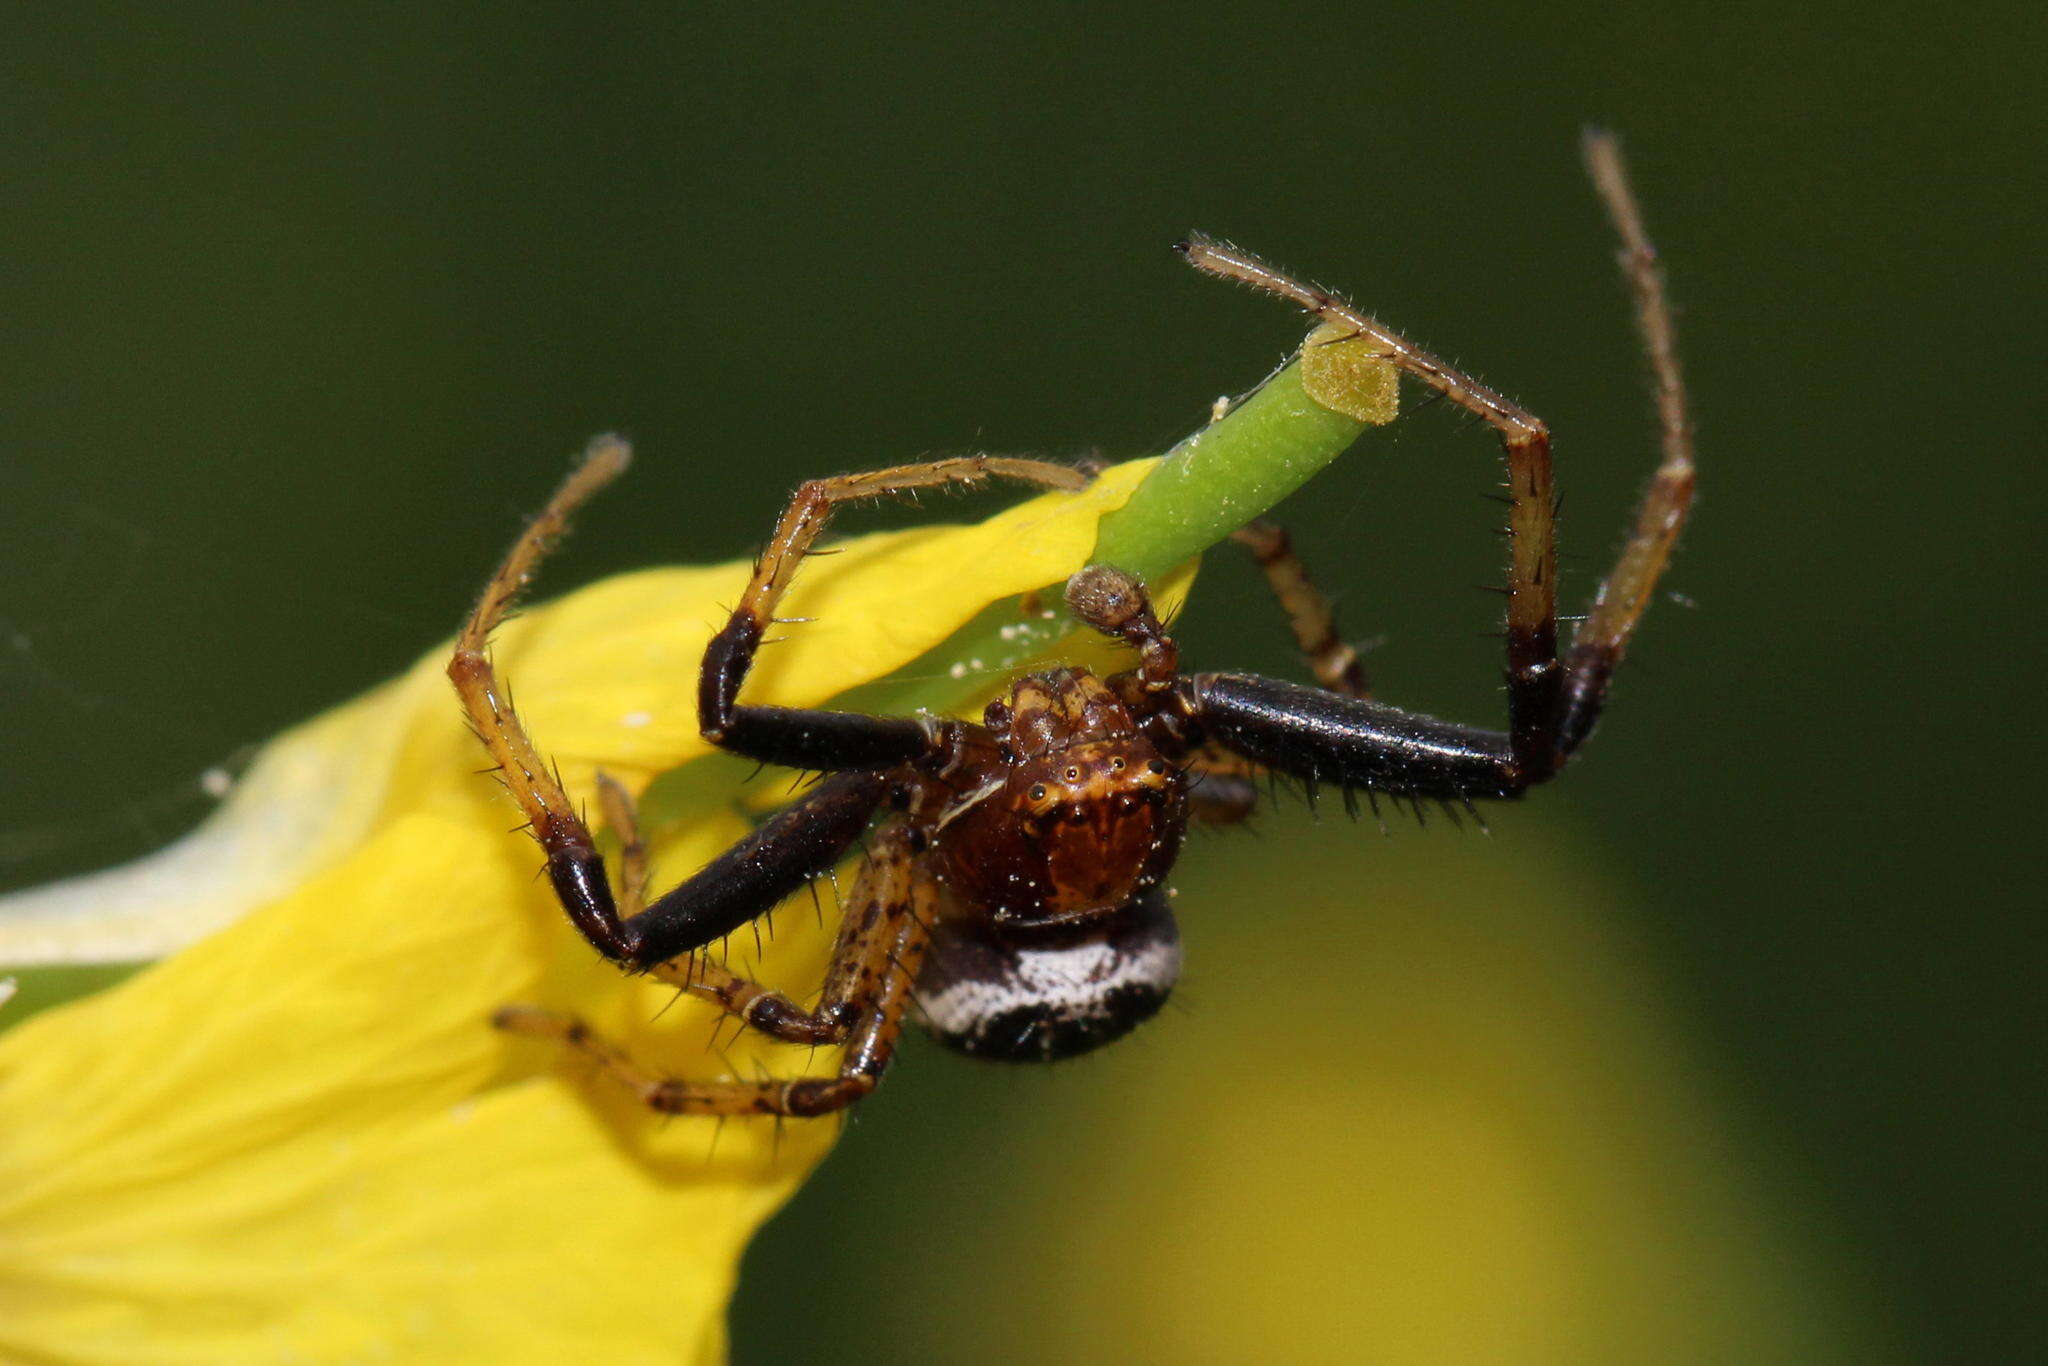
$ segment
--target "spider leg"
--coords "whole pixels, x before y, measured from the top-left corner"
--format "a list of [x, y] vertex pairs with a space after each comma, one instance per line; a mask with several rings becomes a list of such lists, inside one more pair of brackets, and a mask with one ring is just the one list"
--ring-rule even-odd
[[1320, 686], [1351, 697], [1368, 698], [1372, 694], [1359, 652], [1338, 635], [1333, 607], [1311, 581], [1285, 529], [1270, 520], [1258, 519], [1233, 533], [1232, 539], [1250, 549], [1280, 607], [1286, 614], [1298, 646]]
[[715, 1004], [750, 1027], [787, 1042], [820, 1045], [842, 1043], [876, 991], [900, 927], [910, 855], [904, 829], [891, 825], [879, 833], [850, 891], [817, 1006], [806, 1012], [785, 996], [736, 973], [702, 954], [692, 954], [652, 967], [649, 974]]
[[1210, 825], [1237, 824], [1249, 819], [1256, 812], [1263, 770], [1218, 746], [1210, 745], [1200, 750], [1183, 763], [1183, 771], [1190, 780], [1187, 792], [1190, 817]]
[[[846, 1001], [854, 1015], [839, 1035], [847, 1043], [837, 1072], [831, 1077], [752, 1081], [692, 1081], [665, 1077], [649, 1071], [575, 1017], [521, 1006], [500, 1011], [495, 1023], [509, 1031], [553, 1039], [593, 1059], [601, 1069], [634, 1092], [650, 1108], [672, 1114], [813, 1116], [841, 1110], [874, 1089], [892, 1058], [925, 949], [935, 892], [901, 844], [877, 853], [869, 866], [877, 871], [871, 929], [860, 937], [860, 952], [835, 959], [834, 974], [846, 979]], [[841, 972], [841, 966], [856, 956], [859, 962]]]
[[620, 475], [631, 461], [630, 446], [618, 437], [602, 436], [590, 442], [581, 460], [517, 540], [489, 582], [459, 634], [447, 671], [476, 734], [495, 762], [497, 772], [528, 819], [532, 832], [553, 857], [556, 846], [589, 845], [589, 834], [568, 797], [529, 739], [488, 656], [489, 637], [509, 612], [548, 550], [566, 529], [570, 514], [593, 494]]
[[1503, 445], [1508, 470], [1510, 559], [1506, 636], [1509, 728], [1505, 734], [1460, 726], [1377, 704], [1244, 676], [1207, 674], [1182, 683], [1182, 707], [1228, 748], [1296, 776], [1432, 797], [1512, 796], [1551, 777], [1590, 733], [1616, 668], [1686, 519], [1694, 489], [1693, 447], [1672, 322], [1659, 271], [1614, 138], [1592, 132], [1584, 144], [1589, 171], [1622, 240], [1621, 259], [1656, 384], [1661, 428], [1661, 457], [1626, 543], [1561, 663], [1556, 628], [1555, 494], [1547, 428], [1540, 420], [1325, 290], [1297, 281], [1236, 247], [1197, 236], [1181, 246], [1196, 267], [1279, 295], [1382, 346], [1388, 359], [1495, 428]]
[[[1203, 818], [1226, 822], [1247, 816], [1257, 801], [1256, 779], [1275, 772], [1303, 780], [1312, 794], [1317, 783], [1371, 788], [1408, 795], [1453, 798], [1513, 796], [1524, 787], [1506, 734], [1451, 724], [1343, 693], [1245, 675], [1209, 673], [1177, 678], [1167, 673], [1163, 689], [1141, 668], [1108, 680], [1164, 753], [1179, 756], [1195, 779], [1188, 794]], [[1096, 564], [1074, 575], [1067, 587], [1067, 603], [1078, 618], [1139, 648], [1148, 663], [1158, 649], [1169, 667], [1174, 647], [1159, 626], [1142, 583], [1124, 571]]]
[[[841, 1042], [850, 1021], [840, 1000], [828, 992], [816, 1011], [803, 1011], [782, 995], [734, 972], [707, 955], [689, 953], [648, 968], [649, 974], [701, 999], [709, 1000], [745, 1024], [785, 1041], [817, 1045]], [[637, 917], [645, 907], [647, 860], [634, 798], [611, 774], [597, 773], [599, 804], [606, 824], [622, 842], [617, 880], [618, 914], [623, 921]], [[856, 918], [847, 916], [832, 955], [835, 963], [858, 950], [847, 943]], [[853, 904], [859, 905], [870, 892], [865, 869], [853, 888]]]
[[1399, 795], [1449, 799], [1513, 797], [1525, 789], [1508, 734], [1446, 722], [1385, 704], [1297, 684], [1248, 675], [1205, 673], [1184, 680], [1177, 691], [1178, 706], [1204, 738], [1260, 766], [1314, 784], [1370, 789]]
[[1240, 248], [1195, 233], [1179, 249], [1197, 269], [1242, 282], [1291, 301], [1344, 330], [1337, 341], [1366, 337], [1383, 350], [1386, 359], [1494, 427], [1502, 444], [1508, 474], [1510, 558], [1506, 624], [1508, 707], [1517, 768], [1533, 783], [1557, 767], [1558, 701], [1564, 679], [1557, 659], [1556, 598], [1555, 492], [1549, 433], [1544, 423], [1515, 403], [1418, 346], [1334, 294], [1295, 279]]
[[638, 818], [637, 805], [629, 791], [607, 772], [600, 770], [595, 774], [600, 808], [605, 824], [621, 841], [620, 864], [617, 880], [619, 916], [630, 920], [645, 908], [648, 879], [647, 853]]
[[824, 529], [836, 505], [920, 488], [976, 484], [994, 476], [1055, 489], [1077, 490], [1086, 486], [1091, 476], [1070, 467], [1030, 459], [977, 455], [929, 462], [806, 482], [794, 494], [731, 617], [707, 646], [700, 675], [699, 725], [706, 738], [726, 749], [768, 763], [814, 770], [882, 768], [926, 756], [945, 744], [936, 724], [912, 718], [888, 718], [832, 711], [739, 705], [736, 698], [767, 628], [801, 560]]
[[[648, 967], [710, 942], [755, 917], [833, 866], [864, 829], [891, 786], [890, 775], [859, 771], [827, 779], [677, 888], [639, 912], [620, 916], [591, 832], [524, 729], [488, 655], [489, 639], [578, 505], [626, 469], [631, 449], [616, 437], [600, 437], [515, 543], [460, 632], [447, 670], [475, 731], [547, 856], [550, 880], [570, 920], [606, 956], [636, 967]], [[629, 875], [628, 904], [638, 905], [641, 893]]]
[[1655, 249], [1648, 237], [1614, 136], [1593, 129], [1583, 141], [1588, 170], [1623, 243], [1617, 256], [1633, 297], [1639, 330], [1655, 383], [1662, 453], [1660, 463], [1643, 495], [1631, 534], [1569, 647], [1560, 741], [1566, 753], [1585, 740], [1597, 719], [1609, 681], [1652, 594], [1689, 512], [1695, 485], [1693, 439], [1682, 372], [1677, 359], [1675, 330]]

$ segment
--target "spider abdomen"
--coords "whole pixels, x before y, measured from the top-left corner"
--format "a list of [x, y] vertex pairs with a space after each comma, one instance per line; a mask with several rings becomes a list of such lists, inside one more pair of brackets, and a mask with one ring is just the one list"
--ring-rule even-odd
[[1001, 1061], [1051, 1061], [1084, 1053], [1121, 1038], [1160, 1010], [1178, 978], [1181, 956], [1177, 927], [1163, 895], [1155, 891], [1108, 915], [1079, 924], [1028, 930], [1009, 929], [970, 913], [939, 921], [918, 981], [917, 1002], [921, 1020], [934, 1038], [969, 1055]]

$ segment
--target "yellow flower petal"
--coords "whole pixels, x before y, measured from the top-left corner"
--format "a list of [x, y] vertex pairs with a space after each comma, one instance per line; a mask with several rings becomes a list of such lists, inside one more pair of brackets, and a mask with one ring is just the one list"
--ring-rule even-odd
[[[659, 1122], [612, 1085], [582, 1080], [555, 1051], [490, 1031], [486, 1015], [511, 999], [580, 1012], [653, 1068], [696, 1077], [829, 1068], [833, 1059], [744, 1038], [714, 1055], [709, 1010], [603, 963], [575, 934], [534, 872], [537, 860], [464, 729], [435, 651], [405, 677], [279, 740], [301, 774], [353, 774], [319, 839], [300, 856], [276, 853], [276, 836], [320, 825], [318, 784], [275, 782], [269, 807], [235, 800], [193, 839], [229, 864], [182, 885], [194, 856], [174, 851], [129, 872], [131, 895], [154, 894], [185, 930], [227, 925], [106, 993], [39, 1015], [0, 1037], [0, 1357], [91, 1362], [558, 1360], [566, 1345], [607, 1362], [718, 1358], [723, 1308], [743, 1243], [832, 1141], [833, 1124]], [[1056, 583], [1089, 555], [1100, 515], [1121, 505], [1146, 465], [1112, 469], [1085, 494], [1042, 496], [978, 525], [867, 537], [800, 576], [787, 611], [819, 619], [767, 654], [750, 698], [814, 705], [920, 657], [994, 600]], [[692, 714], [697, 657], [746, 570], [733, 565], [623, 575], [531, 612], [503, 631], [497, 653], [538, 742], [581, 796], [600, 765], [635, 786], [706, 753]], [[747, 829], [725, 790], [664, 828], [655, 848], [658, 878], [676, 880]], [[806, 903], [785, 913], [760, 970], [798, 995], [814, 988], [827, 939]], [[82, 880], [38, 903], [44, 925], [107, 886]]]
[[[466, 811], [484, 790], [469, 778], [481, 754], [447, 712], [446, 652], [437, 648], [404, 676], [281, 736], [265, 748], [215, 815], [189, 837], [129, 865], [0, 898], [0, 965], [142, 961], [162, 956], [222, 927], [345, 855], [389, 810], [433, 803]], [[975, 526], [937, 527], [849, 540], [833, 559], [800, 571], [783, 615], [818, 617], [763, 655], [747, 696], [791, 706], [813, 705], [904, 665], [938, 644], [988, 602], [1055, 583], [1089, 552], [1100, 516], [1119, 507], [1155, 462], [1135, 461], [1114, 467], [1085, 492], [1028, 501]], [[695, 724], [696, 668], [705, 642], [746, 580], [742, 570], [729, 566], [657, 569], [618, 576], [508, 623], [495, 647], [537, 741], [577, 780], [602, 763], [625, 778], [668, 770], [708, 752]], [[1161, 598], [1174, 599], [1185, 579], [1161, 585]]]
[[353, 847], [381, 811], [407, 717], [424, 711], [439, 688], [426, 670], [415, 671], [274, 739], [252, 762], [222, 804], [198, 830], [164, 849], [125, 865], [0, 897], [0, 965], [121, 963], [156, 959], [231, 923], [252, 907], [288, 890]]

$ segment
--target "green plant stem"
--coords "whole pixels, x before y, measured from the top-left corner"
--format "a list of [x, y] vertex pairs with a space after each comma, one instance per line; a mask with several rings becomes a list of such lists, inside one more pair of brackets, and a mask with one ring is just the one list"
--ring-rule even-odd
[[[1345, 451], [1368, 424], [1318, 403], [1304, 388], [1299, 360], [1280, 369], [1258, 391], [1220, 418], [1179, 442], [1132, 494], [1126, 505], [1102, 519], [1092, 560], [1127, 569], [1150, 581], [1162, 578], [1277, 503]], [[842, 704], [852, 709], [888, 715], [923, 709], [941, 713], [959, 710], [987, 688], [987, 676], [1051, 654], [1074, 625], [1061, 606], [1059, 585], [1047, 585], [1046, 603], [1053, 616], [1036, 621], [1021, 621], [1014, 599], [992, 604], [949, 639], [890, 679], [852, 691]]]
[[1254, 395], [1221, 419], [1181, 441], [1134, 492], [1125, 506], [1102, 519], [1093, 560], [1129, 570], [1146, 579], [1160, 578], [1278, 503], [1347, 449], [1368, 424], [1317, 403], [1304, 389], [1299, 361], [1287, 365]]

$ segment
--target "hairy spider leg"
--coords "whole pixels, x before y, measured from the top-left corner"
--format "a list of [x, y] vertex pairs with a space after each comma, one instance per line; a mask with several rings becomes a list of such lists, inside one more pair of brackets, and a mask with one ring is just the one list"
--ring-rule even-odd
[[[1249, 549], [1290, 627], [1300, 651], [1321, 687], [1343, 695], [1362, 699], [1370, 697], [1369, 683], [1359, 653], [1339, 635], [1333, 606], [1314, 584], [1282, 525], [1260, 518], [1233, 533], [1231, 538]], [[1209, 743], [1194, 751], [1182, 764], [1190, 780], [1188, 795], [1190, 815], [1208, 825], [1238, 824], [1250, 818], [1258, 806], [1261, 784], [1271, 776], [1264, 768], [1220, 746]]]
[[1334, 341], [1370, 338], [1388, 360], [1494, 427], [1502, 443], [1508, 475], [1510, 560], [1505, 623], [1510, 726], [1517, 767], [1534, 782], [1556, 768], [1556, 709], [1562, 681], [1557, 657], [1556, 604], [1555, 488], [1548, 430], [1542, 421], [1490, 388], [1469, 377], [1329, 291], [1295, 279], [1248, 252], [1200, 234], [1193, 234], [1178, 247], [1188, 262], [1209, 273], [1239, 281], [1288, 300], [1344, 330]]
[[1638, 327], [1656, 388], [1662, 458], [1642, 498], [1632, 531], [1612, 571], [1600, 586], [1588, 617], [1577, 629], [1567, 656], [1567, 678], [1559, 738], [1567, 751], [1585, 739], [1597, 719], [1610, 678], [1650, 600], [1688, 514], [1695, 487], [1694, 447], [1683, 376], [1677, 357], [1675, 330], [1656, 251], [1648, 237], [1615, 136], [1602, 130], [1588, 130], [1581, 145], [1588, 170], [1622, 241], [1617, 257], [1634, 299]]
[[1616, 665], [1665, 565], [1690, 505], [1695, 476], [1673, 329], [1661, 279], [1614, 138], [1596, 131], [1586, 137], [1586, 157], [1596, 185], [1623, 241], [1622, 256], [1658, 389], [1663, 454], [1626, 543], [1563, 663], [1557, 658], [1555, 496], [1548, 430], [1534, 415], [1443, 362], [1330, 292], [1294, 279], [1245, 251], [1196, 234], [1179, 247], [1199, 269], [1278, 295], [1381, 346], [1387, 359], [1493, 426], [1501, 438], [1508, 470], [1510, 558], [1506, 636], [1509, 730], [1501, 735], [1284, 684], [1234, 675], [1201, 675], [1183, 686], [1187, 703], [1231, 749], [1299, 776], [1427, 796], [1512, 796], [1551, 777], [1591, 731]]
[[619, 915], [591, 832], [527, 734], [489, 657], [489, 637], [509, 612], [545, 554], [566, 529], [570, 515], [588, 498], [626, 469], [631, 449], [620, 438], [608, 436], [590, 442], [583, 458], [515, 542], [457, 637], [448, 673], [476, 732], [546, 855], [550, 880], [570, 920], [606, 957], [643, 969], [709, 943], [754, 918], [832, 867], [865, 829], [891, 786], [884, 775], [856, 772], [827, 779], [670, 893], [626, 918]]
[[1187, 796], [1190, 817], [1207, 825], [1231, 825], [1247, 821], [1257, 811], [1264, 771], [1256, 765], [1216, 746], [1208, 746], [1189, 757], [1181, 766], [1189, 781]]
[[569, 516], [589, 497], [623, 473], [632, 458], [628, 442], [606, 434], [591, 440], [581, 458], [541, 511], [528, 524], [488, 583], [457, 637], [448, 672], [473, 729], [497, 765], [495, 770], [526, 816], [532, 833], [552, 857], [556, 848], [588, 847], [590, 835], [550, 766], [544, 762], [525, 731], [488, 655], [490, 636], [515, 605], [545, 554], [567, 529]]
[[649, 874], [646, 848], [638, 816], [637, 804], [628, 790], [609, 773], [599, 769], [595, 775], [600, 809], [605, 825], [620, 840], [619, 871], [616, 881], [618, 912], [622, 919], [631, 919], [645, 908]]
[[[649, 975], [714, 1004], [744, 1024], [783, 1041], [819, 1045], [842, 1043], [855, 1017], [849, 1003], [860, 965], [873, 957], [873, 944], [855, 941], [863, 931], [868, 940], [875, 936], [873, 921], [845, 916], [830, 959], [833, 972], [815, 1010], [802, 1010], [786, 996], [741, 975], [706, 954], [692, 952], [648, 968]], [[629, 921], [644, 909], [647, 878], [646, 850], [635, 803], [628, 790], [602, 770], [597, 775], [600, 808], [607, 826], [621, 841], [617, 890], [619, 916]]]
[[899, 824], [881, 832], [855, 886], [847, 922], [861, 925], [858, 954], [837, 953], [826, 992], [843, 996], [848, 1021], [838, 1033], [847, 1046], [834, 1076], [762, 1081], [690, 1081], [653, 1074], [575, 1016], [520, 1006], [503, 1008], [493, 1020], [501, 1029], [560, 1042], [588, 1057], [651, 1108], [670, 1114], [814, 1116], [845, 1108], [874, 1089], [891, 1060], [911, 1001], [935, 908], [935, 892], [910, 853], [908, 830]]
[[1299, 648], [1319, 685], [1350, 697], [1369, 698], [1372, 692], [1359, 652], [1338, 634], [1334, 608], [1310, 578], [1285, 528], [1267, 519], [1257, 519], [1232, 534], [1232, 539], [1249, 549], [1286, 617]]
[[[843, 1009], [844, 1000], [827, 991], [814, 1011], [803, 1011], [782, 994], [738, 974], [707, 954], [692, 952], [648, 968], [649, 975], [714, 1004], [746, 1024], [785, 1041], [818, 1045], [841, 1042], [851, 1021]], [[621, 841], [617, 882], [618, 916], [630, 920], [644, 909], [647, 880], [647, 855], [635, 801], [629, 792], [609, 774], [599, 770], [596, 777], [604, 823]], [[830, 961], [836, 965], [851, 952], [846, 942], [855, 920], [845, 916]]]
[[887, 767], [927, 756], [946, 745], [941, 726], [916, 719], [819, 710], [737, 704], [736, 698], [777, 607], [801, 561], [824, 528], [837, 504], [944, 485], [974, 485], [994, 476], [1069, 492], [1086, 487], [1093, 477], [1083, 470], [1037, 460], [978, 454], [809, 481], [795, 491], [728, 622], [708, 643], [700, 674], [699, 727], [706, 738], [728, 750], [764, 762], [802, 769], [825, 770]]

